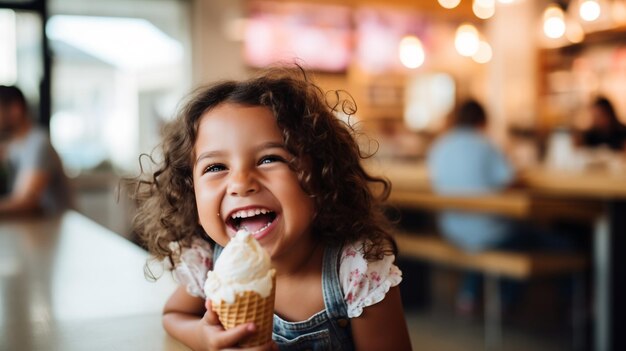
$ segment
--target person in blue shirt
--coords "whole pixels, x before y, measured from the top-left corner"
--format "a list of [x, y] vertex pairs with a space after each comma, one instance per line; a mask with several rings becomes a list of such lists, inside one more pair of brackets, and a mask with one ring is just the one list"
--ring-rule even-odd
[[[516, 183], [516, 172], [511, 163], [500, 149], [490, 141], [485, 133], [487, 118], [484, 108], [476, 100], [468, 100], [460, 104], [453, 118], [451, 128], [435, 142], [429, 151], [427, 163], [434, 192], [446, 195], [485, 195], [502, 191]], [[502, 216], [483, 213], [446, 210], [439, 214], [438, 221], [441, 234], [451, 243], [468, 252], [476, 252], [491, 249], [517, 250], [536, 249], [551, 249], [560, 250], [568, 245], [562, 239], [552, 233], [524, 222]], [[464, 279], [457, 297], [457, 309], [459, 313], [468, 314], [474, 311], [480, 288], [480, 276], [469, 272]], [[502, 287], [502, 297], [504, 306], [516, 297], [519, 286], [507, 281]]]
[[[484, 132], [487, 122], [483, 107], [477, 101], [469, 100], [461, 105], [454, 119], [452, 128], [435, 142], [428, 155], [428, 166], [433, 187], [437, 193], [449, 195], [480, 195], [502, 191], [514, 182], [515, 174], [513, 167], [502, 152], [488, 139]], [[509, 221], [499, 216], [451, 211], [444, 211], [440, 217], [440, 225], [444, 236], [457, 245], [468, 251], [478, 251], [488, 249], [508, 240], [511, 235]]]

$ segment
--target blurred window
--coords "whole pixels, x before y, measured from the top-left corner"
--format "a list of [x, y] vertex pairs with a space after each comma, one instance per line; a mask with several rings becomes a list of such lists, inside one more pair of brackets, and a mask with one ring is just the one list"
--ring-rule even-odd
[[0, 9], [0, 85], [17, 85], [24, 93], [30, 106], [30, 112], [37, 118], [38, 112], [40, 85], [43, 76], [41, 19], [37, 13], [31, 11], [4, 9]]
[[16, 20], [15, 12], [11, 10], [0, 10], [0, 84], [7, 85], [11, 85], [15, 83], [17, 78], [16, 41], [15, 34], [16, 28], [15, 24]]
[[[120, 172], [135, 171], [138, 165], [138, 155], [143, 152], [150, 152], [157, 142], [161, 125], [174, 114], [176, 104], [190, 85], [190, 74], [184, 60], [188, 55], [183, 43], [188, 41], [188, 30], [177, 28], [180, 22], [174, 15], [169, 22], [159, 22], [159, 28], [146, 18], [134, 17], [82, 15], [55, 15], [50, 18], [47, 29], [55, 59], [53, 63], [52, 112], [50, 124], [51, 140], [61, 156], [70, 175], [77, 175], [81, 172], [96, 168], [105, 168]], [[152, 2], [152, 6], [159, 7], [158, 3]], [[170, 33], [179, 34], [175, 39]]]

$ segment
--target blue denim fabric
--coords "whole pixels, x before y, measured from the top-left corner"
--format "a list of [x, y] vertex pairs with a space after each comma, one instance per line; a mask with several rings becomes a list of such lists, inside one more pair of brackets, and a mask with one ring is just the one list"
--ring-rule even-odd
[[[347, 351], [354, 350], [350, 323], [339, 277], [339, 261], [341, 250], [340, 246], [325, 249], [323, 261], [322, 285], [325, 308], [308, 319], [300, 322], [288, 322], [274, 314], [273, 339], [282, 351]], [[216, 260], [222, 248], [217, 245], [214, 251]]]

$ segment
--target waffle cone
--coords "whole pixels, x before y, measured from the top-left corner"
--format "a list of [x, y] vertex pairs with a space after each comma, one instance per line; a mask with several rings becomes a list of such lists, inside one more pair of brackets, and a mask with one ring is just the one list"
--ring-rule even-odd
[[230, 304], [224, 301], [214, 302], [212, 306], [213, 311], [217, 314], [221, 323], [225, 329], [229, 329], [241, 324], [253, 321], [256, 327], [256, 332], [238, 344], [243, 347], [249, 347], [258, 346], [270, 341], [272, 338], [275, 290], [275, 277], [273, 277], [271, 292], [269, 296], [264, 298], [254, 291], [246, 291], [238, 294], [235, 299], [234, 303]]

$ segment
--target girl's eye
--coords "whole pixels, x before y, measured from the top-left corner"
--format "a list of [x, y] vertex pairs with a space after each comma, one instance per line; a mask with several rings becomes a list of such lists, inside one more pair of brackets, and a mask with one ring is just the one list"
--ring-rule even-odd
[[261, 158], [261, 159], [259, 162], [259, 164], [268, 164], [276, 162], [285, 162], [284, 158], [281, 157], [276, 155], [269, 155]]
[[227, 168], [223, 165], [219, 164], [212, 164], [205, 168], [203, 173], [210, 173], [222, 171], [226, 169]]

